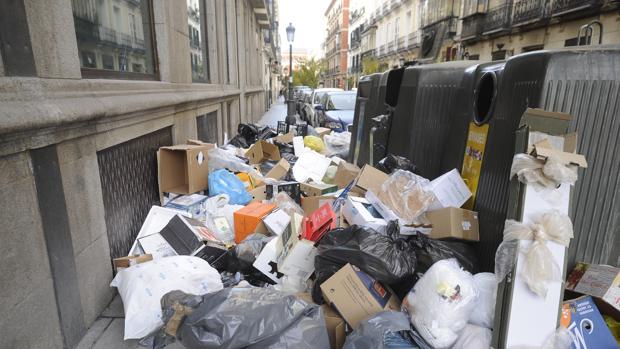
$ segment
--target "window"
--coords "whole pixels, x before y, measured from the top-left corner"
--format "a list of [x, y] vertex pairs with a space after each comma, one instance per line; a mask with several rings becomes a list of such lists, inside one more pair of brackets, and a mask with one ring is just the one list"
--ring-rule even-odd
[[522, 52], [529, 52], [541, 50], [545, 47], [542, 45], [530, 45], [532, 46], [527, 46], [522, 48]]
[[504, 60], [506, 57], [506, 50], [502, 50], [498, 51], [492, 52], [492, 60]]
[[190, 47], [190, 58], [192, 73], [192, 81], [197, 82], [209, 82], [210, 80], [208, 65], [208, 55], [206, 35], [205, 4], [203, 0], [187, 0], [188, 22], [188, 32]]
[[152, 39], [151, 1], [145, 0], [125, 0], [121, 1], [105, 0], [72, 0], [75, 29], [83, 77], [104, 77], [134, 79], [155, 79], [155, 66]]
[[469, 55], [468, 58], [470, 60], [478, 60], [480, 59], [480, 55], [478, 54], [472, 54], [474, 55]]
[[399, 36], [399, 18], [398, 16], [395, 20], [394, 29], [394, 34], [395, 40], [398, 40]]
[[574, 38], [573, 38], [565, 40], [565, 45], [563, 46], [568, 47], [582, 45], [586, 45], [586, 37], [581, 37], [579, 40], [579, 45], [578, 42], [578, 38], [576, 37]]

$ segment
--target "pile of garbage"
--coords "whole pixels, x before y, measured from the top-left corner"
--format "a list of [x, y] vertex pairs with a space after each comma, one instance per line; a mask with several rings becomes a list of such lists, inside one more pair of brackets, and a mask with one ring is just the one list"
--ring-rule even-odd
[[161, 205], [152, 207], [127, 257], [115, 259], [116, 275], [111, 285], [117, 288], [125, 307], [125, 339], [139, 339], [143, 346], [160, 349], [177, 340], [187, 348], [394, 348], [490, 348], [498, 280], [493, 273], [480, 273], [472, 243], [479, 240], [477, 213], [463, 208], [472, 195], [456, 168], [431, 181], [414, 173], [416, 166], [406, 159], [392, 155], [379, 162], [378, 168], [367, 165], [361, 168], [342, 159], [348, 152], [350, 133], [308, 128], [304, 137], [294, 130], [279, 134], [271, 128], [241, 123], [238, 134], [224, 147], [188, 139], [187, 144], [159, 148], [158, 158]]

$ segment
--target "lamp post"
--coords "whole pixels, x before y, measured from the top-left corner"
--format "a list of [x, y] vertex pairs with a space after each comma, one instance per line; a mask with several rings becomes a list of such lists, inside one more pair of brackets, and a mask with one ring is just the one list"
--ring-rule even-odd
[[296, 123], [295, 112], [295, 108], [293, 96], [293, 79], [292, 56], [292, 45], [294, 38], [295, 29], [290, 22], [289, 25], [286, 29], [287, 37], [289, 44], [289, 71], [288, 92], [287, 111], [287, 115], [285, 121], [287, 125], [292, 125]]

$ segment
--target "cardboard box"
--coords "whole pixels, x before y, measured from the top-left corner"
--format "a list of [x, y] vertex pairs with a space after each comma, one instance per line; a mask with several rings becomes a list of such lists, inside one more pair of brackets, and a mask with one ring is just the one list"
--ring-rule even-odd
[[317, 248], [314, 246], [314, 242], [304, 239], [294, 238], [289, 240], [288, 244], [284, 246], [282, 253], [278, 256], [278, 260], [277, 264], [279, 273], [299, 278], [305, 281], [308, 280], [315, 270], [314, 264], [314, 260], [318, 252]]
[[256, 164], [260, 163], [265, 160], [272, 160], [277, 161], [281, 159], [279, 148], [275, 145], [263, 140], [259, 140], [251, 146], [245, 154], [245, 155], [249, 160], [250, 164]]
[[382, 311], [387, 310], [400, 311], [400, 305], [398, 300], [391, 290], [362, 271], [358, 268], [348, 263], [320, 286], [321, 290], [325, 299], [334, 306], [348, 324], [355, 330], [361, 320]]
[[278, 271], [277, 264], [277, 245], [279, 238], [275, 238], [268, 242], [264, 247], [258, 256], [252, 266], [268, 277], [274, 282], [279, 283], [281, 278], [282, 278], [283, 274]]
[[245, 239], [249, 235], [256, 231], [257, 227], [262, 223], [262, 219], [273, 210], [277, 206], [270, 204], [253, 202], [233, 213], [235, 236], [235, 242], [239, 243]]
[[325, 203], [319, 209], [304, 218], [302, 225], [303, 227], [303, 235], [305, 239], [315, 242], [318, 242], [326, 232], [336, 228], [337, 221], [336, 216], [330, 204]]
[[590, 264], [579, 262], [567, 278], [566, 289], [582, 294], [592, 296], [598, 298], [612, 307], [620, 313], [620, 268], [605, 265]]
[[290, 169], [290, 165], [288, 161], [285, 159], [281, 159], [271, 170], [267, 172], [265, 176], [266, 178], [270, 178], [278, 180], [282, 179], [287, 174]]
[[141, 255], [136, 255], [123, 257], [114, 259], [113, 262], [114, 267], [118, 269], [119, 268], [127, 268], [133, 265], [142, 263], [153, 260], [153, 256], [150, 254], [145, 254]]
[[560, 322], [562, 327], [566, 328], [571, 334], [572, 341], [571, 349], [594, 348], [618, 348], [620, 347], [611, 333], [592, 298], [589, 296], [584, 296], [576, 299], [565, 301], [563, 304]]
[[315, 130], [320, 138], [322, 139], [325, 135], [329, 135], [330, 134], [332, 130], [330, 128], [320, 127], [316, 127]]
[[305, 192], [307, 196], [322, 196], [334, 192], [338, 191], [338, 186], [330, 184], [316, 183], [300, 183], [300, 189]]
[[546, 160], [550, 157], [557, 159], [564, 165], [575, 165], [583, 168], [587, 168], [587, 162], [585, 156], [571, 152], [562, 151], [560, 150], [554, 149], [547, 139], [541, 141], [534, 144], [531, 154], [532, 155], [540, 159]]
[[193, 194], [189, 195], [181, 195], [174, 198], [167, 203], [164, 207], [173, 209], [188, 213], [192, 217], [197, 217], [200, 213], [202, 209], [202, 203], [209, 197], [199, 194]]
[[282, 192], [286, 192], [297, 204], [301, 204], [301, 195], [300, 184], [297, 182], [280, 182], [276, 184], [266, 184], [265, 189], [266, 199], [269, 200], [273, 198], [277, 193]]
[[352, 164], [345, 161], [341, 161], [338, 165], [338, 167], [335, 175], [334, 182], [338, 187], [340, 189], [342, 189], [349, 185], [359, 174], [361, 170], [357, 165]]
[[472, 194], [456, 169], [454, 169], [430, 182], [429, 188], [434, 194], [436, 199], [428, 210], [437, 210], [442, 208], [453, 207], [459, 208], [470, 198]]
[[434, 239], [451, 238], [473, 241], [479, 241], [479, 231], [478, 216], [477, 212], [452, 207], [427, 212], [426, 215], [430, 221], [432, 226], [432, 229], [429, 236]]
[[191, 194], [208, 188], [208, 150], [213, 148], [212, 144], [203, 146], [193, 145], [175, 145], [177, 146], [164, 147], [160, 148], [158, 154], [158, 167], [160, 192], [166, 192], [184, 194]]
[[318, 196], [314, 197], [305, 197], [301, 198], [301, 206], [306, 216], [310, 215], [317, 210], [323, 205], [327, 203], [331, 205], [336, 198], [333, 196]]
[[387, 226], [387, 222], [375, 208], [367, 199], [358, 197], [349, 196], [346, 201], [342, 209], [342, 214], [349, 224], [353, 225], [366, 226], [376, 230], [380, 230], [386, 226]]
[[295, 132], [292, 130], [285, 134], [279, 135], [273, 138], [274, 140], [275, 141], [279, 141], [277, 142], [288, 144], [288, 143], [292, 143], [295, 136]]
[[270, 233], [274, 235], [279, 236], [283, 234], [288, 227], [289, 231], [290, 229], [291, 218], [284, 210], [276, 209], [270, 213], [263, 218], [263, 222]]
[[129, 255], [136, 255], [145, 254], [145, 252], [140, 245], [138, 240], [141, 238], [158, 233], [167, 225], [172, 218], [179, 214], [184, 216], [189, 217], [189, 214], [173, 209], [156, 206], [152, 206], [140, 229], [136, 238], [128, 254]]
[[381, 171], [367, 164], [361, 170], [356, 178], [353, 186], [351, 189], [352, 192], [356, 192], [362, 195], [366, 193], [366, 191], [371, 190], [378, 193], [381, 189], [381, 185], [390, 177], [388, 175]]
[[253, 196], [253, 200], [250, 202], [262, 202], [265, 200], [267, 200], [266, 187], [265, 185], [261, 185], [250, 191], [248, 192]]
[[[324, 316], [328, 334], [330, 341], [330, 349], [341, 349], [343, 346], [346, 339], [346, 324], [343, 318], [334, 310], [327, 304], [323, 304], [321, 307], [323, 311]], [[311, 295], [308, 293], [301, 293], [296, 295], [299, 298], [310, 304], [314, 304]]]

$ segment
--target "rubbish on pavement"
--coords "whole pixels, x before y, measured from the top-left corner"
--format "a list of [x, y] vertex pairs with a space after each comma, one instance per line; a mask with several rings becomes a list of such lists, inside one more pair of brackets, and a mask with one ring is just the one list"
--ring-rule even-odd
[[[346, 324], [344, 320], [336, 311], [327, 304], [324, 304], [320, 306], [323, 311], [325, 321], [330, 343], [330, 349], [341, 349], [345, 343], [346, 335]], [[312, 296], [308, 293], [300, 293], [296, 296], [308, 303], [313, 303]]]
[[275, 145], [263, 140], [259, 140], [259, 141], [250, 146], [250, 147], [246, 153], [246, 157], [250, 160], [250, 164], [258, 164], [265, 160], [273, 160], [277, 161], [281, 159], [280, 153], [278, 147]]
[[227, 169], [234, 172], [245, 172], [250, 174], [256, 179], [262, 179], [263, 176], [253, 167], [247, 164], [241, 159], [236, 156], [231, 154], [225, 150], [220, 148], [213, 148], [208, 151], [208, 161], [209, 171], [213, 171], [223, 169]]
[[153, 260], [153, 256], [150, 254], [144, 254], [140, 255], [134, 255], [118, 258], [113, 259], [113, 266], [117, 269], [130, 267], [130, 266], [146, 262]]
[[304, 141], [302, 136], [296, 136], [293, 139], [294, 156], [300, 157], [305, 151], [305, 148]]
[[492, 331], [488, 328], [470, 324], [467, 324], [461, 332], [458, 338], [454, 344], [451, 349], [489, 349], [491, 346], [492, 335]]
[[620, 306], [619, 302], [620, 298], [620, 268], [607, 265], [588, 264], [580, 262], [575, 265], [573, 270], [567, 278], [566, 285], [566, 289], [577, 293], [592, 296], [612, 307], [620, 314]]
[[290, 166], [289, 162], [285, 159], [280, 159], [275, 166], [273, 166], [270, 171], [266, 173], [265, 177], [267, 178], [271, 178], [276, 180], [280, 180], [284, 178], [289, 171], [290, 170]]
[[273, 138], [274, 142], [278, 142], [288, 144], [292, 143], [295, 136], [295, 132], [293, 131], [289, 131], [288, 133], [282, 134], [277, 136]]
[[494, 321], [497, 292], [498, 287], [497, 279], [493, 273], [484, 272], [473, 275], [474, 283], [479, 295], [478, 299], [469, 319], [469, 323], [475, 325], [490, 329], [492, 330]]
[[571, 348], [575, 349], [586, 348], [620, 348], [620, 346], [607, 326], [592, 297], [588, 296], [584, 296], [574, 299], [568, 300], [563, 303], [560, 321], [562, 327], [567, 329], [571, 335], [572, 342]]
[[378, 193], [381, 189], [382, 184], [389, 179], [388, 175], [367, 164], [360, 171], [355, 179], [351, 192], [353, 192], [363, 196], [368, 190]]
[[158, 233], [164, 228], [173, 217], [179, 214], [189, 217], [189, 214], [172, 209], [156, 206], [152, 206], [140, 229], [128, 254], [129, 255], [139, 255], [145, 253], [138, 242], [140, 238]]
[[[201, 234], [196, 230], [188, 220], [189, 219], [179, 215], [174, 216], [166, 226], [158, 233], [173, 250], [176, 255], [196, 255], [204, 246]], [[143, 248], [148, 253], [152, 253], [147, 250], [143, 242], [144, 239], [148, 238], [148, 236], [139, 240]]]
[[453, 207], [446, 208], [427, 212], [426, 215], [432, 225], [432, 229], [429, 235], [433, 239], [451, 238], [463, 240], [476, 241], [480, 241], [478, 219], [478, 215], [476, 212]]
[[417, 272], [424, 273], [434, 264], [439, 261], [445, 259], [456, 258], [460, 266], [472, 274], [478, 273], [479, 269], [479, 265], [477, 255], [474, 249], [469, 244], [459, 241], [438, 240], [432, 239], [427, 236], [422, 234], [418, 234], [410, 237], [409, 242], [413, 247], [416, 252], [417, 266]]
[[292, 170], [295, 180], [301, 183], [304, 183], [311, 179], [316, 182], [320, 182], [324, 176], [331, 162], [330, 159], [312, 150], [305, 150], [298, 158]]
[[369, 201], [364, 198], [349, 196], [342, 209], [342, 214], [349, 224], [367, 227], [379, 231], [384, 230], [387, 225], [387, 222]]
[[332, 205], [336, 198], [337, 197], [331, 196], [318, 196], [314, 197], [303, 197], [301, 200], [301, 206], [306, 216], [310, 215], [321, 207], [326, 204]]
[[277, 257], [278, 259], [277, 250], [278, 238], [275, 238], [267, 243], [264, 247], [254, 262], [252, 266], [269, 278], [273, 283], [279, 283], [283, 275], [284, 274], [280, 273], [277, 267]]
[[282, 235], [283, 248], [277, 260], [278, 271], [284, 275], [298, 278], [305, 282], [314, 273], [314, 260], [317, 253], [317, 250], [313, 242], [305, 239], [301, 239], [295, 234], [289, 234], [289, 236]]
[[209, 194], [212, 195], [226, 194], [230, 197], [229, 202], [232, 204], [237, 204], [244, 205], [250, 202], [252, 198], [242, 181], [236, 176], [224, 168], [220, 170], [217, 170], [211, 173], [209, 177]]
[[321, 127], [318, 127], [314, 128], [314, 130], [321, 139], [326, 135], [332, 134], [330, 133], [333, 131], [329, 128]]
[[310, 182], [312, 183], [300, 183], [300, 189], [308, 196], [322, 196], [337, 191], [338, 187], [335, 185]]
[[319, 209], [308, 215], [304, 219], [302, 223], [303, 235], [305, 239], [315, 242], [319, 242], [324, 235], [329, 231], [336, 228], [336, 216], [330, 205], [326, 203], [322, 205]]
[[315, 260], [315, 283], [313, 291], [313, 298], [318, 304], [322, 303], [321, 295], [319, 291], [319, 286], [347, 263], [357, 266], [373, 278], [390, 286], [398, 286], [405, 289], [403, 293], [408, 292], [414, 282], [413, 278], [416, 272], [416, 251], [407, 241], [406, 237], [400, 237], [396, 222], [390, 222], [386, 230], [386, 235], [380, 234], [370, 228], [353, 225], [348, 228], [332, 230], [325, 235], [318, 246], [318, 254]]
[[180, 195], [168, 201], [164, 207], [173, 209], [188, 213], [191, 217], [197, 219], [201, 217], [204, 213], [203, 207], [203, 203], [207, 200], [208, 197], [200, 194], [191, 194], [189, 195]]
[[287, 193], [289, 197], [297, 203], [301, 203], [301, 196], [300, 183], [293, 181], [287, 182], [279, 182], [271, 184], [267, 184], [265, 187], [266, 199], [269, 200], [273, 199], [277, 193], [283, 192]]
[[397, 311], [400, 307], [400, 303], [391, 290], [381, 283], [362, 271], [357, 267], [348, 263], [339, 270], [327, 280], [321, 283], [320, 288], [324, 297], [338, 312], [349, 325], [355, 330], [361, 321], [367, 317], [385, 310], [392, 310]]
[[435, 199], [429, 208], [429, 210], [435, 210], [448, 207], [461, 207], [473, 195], [455, 168], [430, 182], [429, 187], [428, 185], [429, 190], [433, 192]]
[[332, 160], [332, 164], [329, 165], [322, 179], [322, 182], [326, 184], [334, 184], [335, 179], [337, 171], [337, 166], [334, 165]]
[[[519, 273], [531, 291], [544, 299], [548, 290], [548, 283], [561, 280], [561, 272], [560, 267], [554, 259], [551, 250], [546, 246], [546, 241], [553, 241], [567, 248], [573, 235], [573, 229], [572, 224], [568, 216], [556, 210], [546, 211], [537, 221], [527, 224], [507, 219], [504, 230], [504, 240], [497, 249], [495, 267], [495, 273], [499, 281], [503, 280], [508, 273], [513, 270], [517, 253], [524, 253], [523, 266]], [[533, 241], [532, 245], [526, 249], [519, 248], [519, 240]]]
[[347, 337], [343, 349], [381, 349], [404, 348], [417, 348], [415, 341], [410, 337], [411, 327], [409, 319], [404, 313], [392, 311], [381, 311], [361, 321], [358, 327]]
[[279, 209], [283, 210], [291, 216], [295, 213], [302, 216], [304, 215], [304, 212], [297, 202], [294, 201], [285, 191], [281, 191], [274, 196], [272, 203], [276, 205]]
[[161, 314], [160, 300], [163, 295], [173, 290], [179, 290], [193, 294], [203, 294], [217, 291], [223, 288], [219, 273], [205, 261], [199, 258], [190, 256], [171, 256], [139, 264], [120, 270], [109, 286], [117, 288], [123, 302], [125, 319], [124, 339], [138, 339], [146, 336], [164, 325], [161, 319]]
[[243, 183], [246, 190], [249, 191], [255, 188], [256, 184], [254, 180], [248, 173], [241, 172], [234, 175]]
[[361, 170], [358, 166], [344, 161], [341, 161], [338, 165], [334, 180], [334, 184], [336, 184], [340, 190], [346, 187], [357, 177]]
[[388, 174], [390, 174], [397, 170], [403, 170], [408, 171], [414, 173], [416, 172], [416, 166], [408, 159], [398, 155], [389, 154], [384, 158], [379, 161], [376, 166], [377, 169]]
[[286, 231], [291, 229], [290, 225], [291, 219], [289, 215], [286, 211], [282, 210], [276, 208], [276, 209], [264, 216], [262, 220], [265, 226], [270, 233], [277, 236], [281, 236]]
[[239, 243], [252, 233], [256, 231], [257, 227], [262, 223], [262, 218], [271, 212], [276, 206], [272, 204], [253, 202], [241, 209], [234, 212], [233, 216], [234, 218], [235, 242]]
[[325, 146], [325, 154], [328, 156], [337, 156], [341, 158], [345, 158], [348, 156], [350, 147], [351, 133], [346, 131], [340, 133], [336, 132], [324, 136], [323, 139]]
[[214, 145], [199, 146], [195, 145], [185, 145], [184, 144], [166, 147], [160, 147], [158, 154], [158, 162], [159, 186], [160, 192], [168, 192], [182, 194], [190, 194], [207, 189], [209, 169], [208, 160], [208, 154], [211, 149], [215, 147]]
[[455, 258], [437, 262], [425, 273], [415, 285], [403, 303], [403, 309], [409, 313], [413, 325], [430, 345], [437, 349], [450, 348], [457, 339], [459, 334], [467, 324], [470, 315], [476, 304], [478, 294], [471, 274], [461, 269]]
[[[281, 292], [268, 288], [232, 287], [199, 296], [177, 291], [171, 292], [164, 296], [161, 303], [164, 323], [169, 324], [176, 312], [181, 320], [177, 328], [170, 332], [174, 333], [178, 341], [186, 348], [222, 349], [243, 348], [282, 348], [286, 347], [299, 349], [328, 348], [330, 344], [321, 307], [304, 301], [294, 295]], [[163, 333], [159, 333], [155, 340], [155, 348], [161, 348], [166, 344]]]
[[325, 145], [323, 141], [320, 137], [314, 136], [306, 136], [303, 138], [304, 144], [304, 146], [313, 150], [319, 153], [323, 153], [325, 149]]
[[210, 230], [222, 241], [226, 243], [230, 243], [234, 241], [234, 212], [244, 207], [240, 205], [233, 205], [229, 204], [230, 198], [227, 194], [219, 194], [221, 195], [212, 196], [204, 202], [205, 214], [205, 226]]

